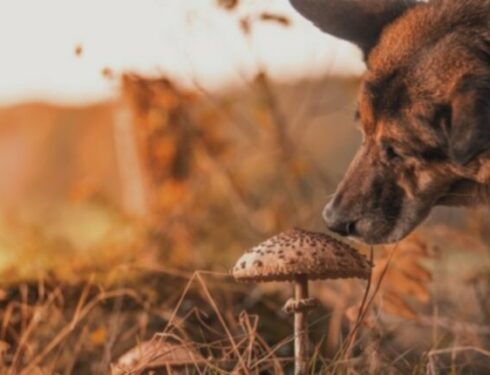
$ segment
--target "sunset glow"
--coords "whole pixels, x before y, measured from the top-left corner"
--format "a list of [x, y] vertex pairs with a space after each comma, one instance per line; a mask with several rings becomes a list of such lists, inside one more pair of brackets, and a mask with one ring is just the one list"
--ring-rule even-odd
[[[102, 70], [109, 69], [116, 74], [129, 70], [152, 75], [171, 75], [186, 85], [196, 80], [208, 87], [215, 88], [227, 83], [239, 83], [243, 77], [255, 73], [258, 64], [265, 66], [273, 77], [297, 77], [307, 74], [337, 73], [358, 75], [363, 68], [358, 51], [353, 47], [323, 34], [294, 14], [287, 1], [249, 1], [231, 14], [216, 8], [215, 0], [145, 0], [135, 1], [103, 0], [70, 1], [64, 0], [18, 0], [14, 1], [0, 0], [0, 103], [45, 99], [66, 102], [91, 101], [111, 97], [118, 84], [103, 77]], [[256, 23], [249, 37], [245, 37], [238, 25], [243, 17], [253, 17], [264, 11], [286, 15], [293, 22], [292, 27], [286, 28], [273, 23]]]

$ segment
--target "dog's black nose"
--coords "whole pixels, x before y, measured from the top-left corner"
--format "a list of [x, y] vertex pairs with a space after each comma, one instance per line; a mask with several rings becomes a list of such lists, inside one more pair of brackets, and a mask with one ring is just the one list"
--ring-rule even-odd
[[323, 218], [329, 230], [342, 236], [352, 236], [357, 233], [356, 226], [356, 221], [345, 218], [338, 214], [334, 208], [332, 204], [328, 204], [325, 208], [323, 212]]

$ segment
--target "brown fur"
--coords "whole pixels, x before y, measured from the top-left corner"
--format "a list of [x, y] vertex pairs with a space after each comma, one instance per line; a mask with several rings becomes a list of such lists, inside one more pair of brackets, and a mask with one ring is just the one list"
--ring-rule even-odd
[[[490, 201], [490, 0], [434, 0], [428, 3], [408, 3], [407, 7], [394, 6], [402, 0], [297, 0], [292, 0], [295, 7], [329, 33], [329, 21], [335, 19], [335, 35], [342, 37], [342, 26], [337, 25], [342, 16], [348, 17], [345, 12], [347, 2], [353, 12], [360, 11], [369, 14], [371, 9], [382, 15], [385, 8], [387, 22], [379, 31], [359, 32], [353, 37], [346, 31], [345, 38], [361, 46], [365, 54], [367, 68], [359, 94], [359, 115], [364, 135], [363, 144], [332, 200], [325, 210], [325, 218], [329, 227], [340, 234], [350, 235], [370, 243], [391, 242], [403, 238], [420, 223], [436, 204], [466, 205]], [[376, 42], [362, 40], [362, 35], [377, 35]], [[343, 3], [340, 14], [335, 12], [335, 2]], [[322, 3], [328, 12], [323, 14], [318, 10]], [[315, 4], [315, 13], [308, 11], [311, 3]], [[367, 18], [364, 26], [367, 31], [371, 26]], [[398, 13], [394, 19], [394, 8]], [[345, 30], [350, 27], [346, 21]]]

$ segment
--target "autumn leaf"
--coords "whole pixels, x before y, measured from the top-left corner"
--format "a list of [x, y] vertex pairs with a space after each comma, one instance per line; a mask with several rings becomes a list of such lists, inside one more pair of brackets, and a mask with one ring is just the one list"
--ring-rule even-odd
[[429, 285], [432, 279], [432, 275], [430, 271], [422, 265], [426, 261], [434, 256], [433, 252], [430, 246], [417, 236], [413, 235], [391, 248], [385, 248], [385, 252], [376, 262], [373, 272], [373, 282], [375, 285], [381, 281], [380, 290], [375, 302], [381, 309], [390, 314], [399, 316], [404, 318], [411, 319], [415, 317], [415, 314], [407, 301], [408, 296], [421, 303], [427, 303], [430, 299]]
[[383, 294], [379, 300], [380, 301], [378, 304], [384, 311], [390, 314], [407, 319], [411, 320], [416, 318], [416, 313], [400, 295], [394, 292], [388, 292]]

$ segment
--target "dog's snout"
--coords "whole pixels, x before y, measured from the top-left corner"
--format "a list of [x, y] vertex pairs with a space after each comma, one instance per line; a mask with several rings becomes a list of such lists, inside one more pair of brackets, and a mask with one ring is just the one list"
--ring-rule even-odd
[[330, 202], [325, 208], [323, 212], [323, 218], [326, 224], [328, 229], [342, 236], [352, 236], [357, 233], [356, 226], [356, 221], [343, 216], [336, 208], [334, 202]]

